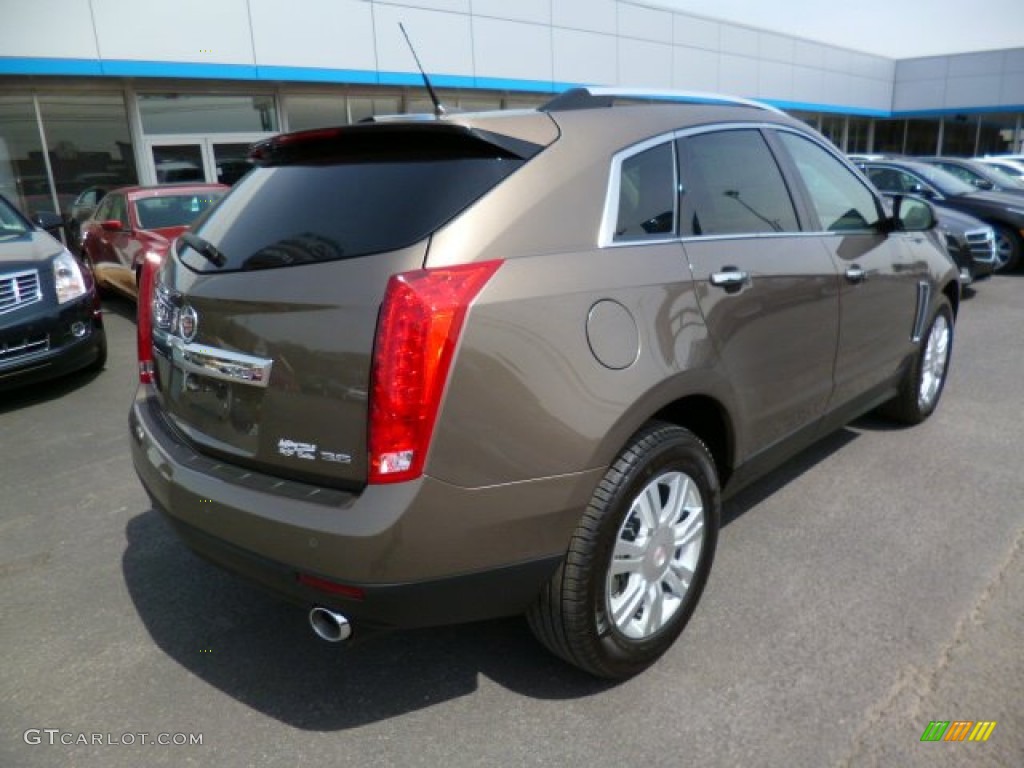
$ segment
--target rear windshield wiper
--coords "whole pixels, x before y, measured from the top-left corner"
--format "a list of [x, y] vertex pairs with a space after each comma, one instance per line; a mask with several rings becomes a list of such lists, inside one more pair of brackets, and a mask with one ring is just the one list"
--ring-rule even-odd
[[192, 232], [186, 232], [179, 237], [178, 244], [178, 251], [180, 255], [182, 244], [191, 248], [216, 266], [221, 268], [226, 264], [227, 260], [226, 256], [211, 243]]

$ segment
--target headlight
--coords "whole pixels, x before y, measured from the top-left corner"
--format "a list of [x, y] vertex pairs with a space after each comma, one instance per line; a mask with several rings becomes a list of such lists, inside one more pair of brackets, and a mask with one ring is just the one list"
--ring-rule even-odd
[[77, 262], [68, 252], [64, 251], [55, 258], [53, 264], [56, 291], [59, 303], [63, 304], [86, 294], [87, 290], [82, 272]]

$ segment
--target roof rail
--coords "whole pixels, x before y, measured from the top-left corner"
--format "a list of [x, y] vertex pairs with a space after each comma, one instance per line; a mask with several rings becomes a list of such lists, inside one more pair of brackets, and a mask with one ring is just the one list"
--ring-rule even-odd
[[775, 107], [763, 102], [744, 98], [710, 92], [586, 86], [573, 88], [559, 95], [539, 108], [540, 111], [560, 111], [609, 107], [616, 106], [618, 102], [716, 104], [754, 107], [779, 114], [786, 114]]

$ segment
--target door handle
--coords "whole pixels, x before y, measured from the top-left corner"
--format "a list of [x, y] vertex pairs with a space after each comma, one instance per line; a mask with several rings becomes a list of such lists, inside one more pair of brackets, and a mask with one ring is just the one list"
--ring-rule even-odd
[[710, 274], [710, 282], [713, 286], [725, 288], [728, 291], [738, 291], [742, 286], [750, 281], [748, 273], [735, 267], [727, 266], [720, 271]]
[[862, 268], [857, 265], [853, 265], [846, 269], [845, 274], [847, 280], [852, 283], [857, 284], [866, 281], [867, 277], [867, 273]]

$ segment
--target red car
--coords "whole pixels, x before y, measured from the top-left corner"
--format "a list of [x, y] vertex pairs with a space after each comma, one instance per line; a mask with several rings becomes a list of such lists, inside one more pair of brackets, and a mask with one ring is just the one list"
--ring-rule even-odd
[[109, 192], [89, 219], [82, 224], [82, 252], [93, 268], [97, 283], [101, 289], [112, 289], [136, 299], [140, 266], [147, 257], [156, 261], [162, 260], [173, 240], [183, 233], [202, 214], [214, 205], [230, 188], [219, 184], [190, 184], [186, 185], [139, 186], [123, 187]]

